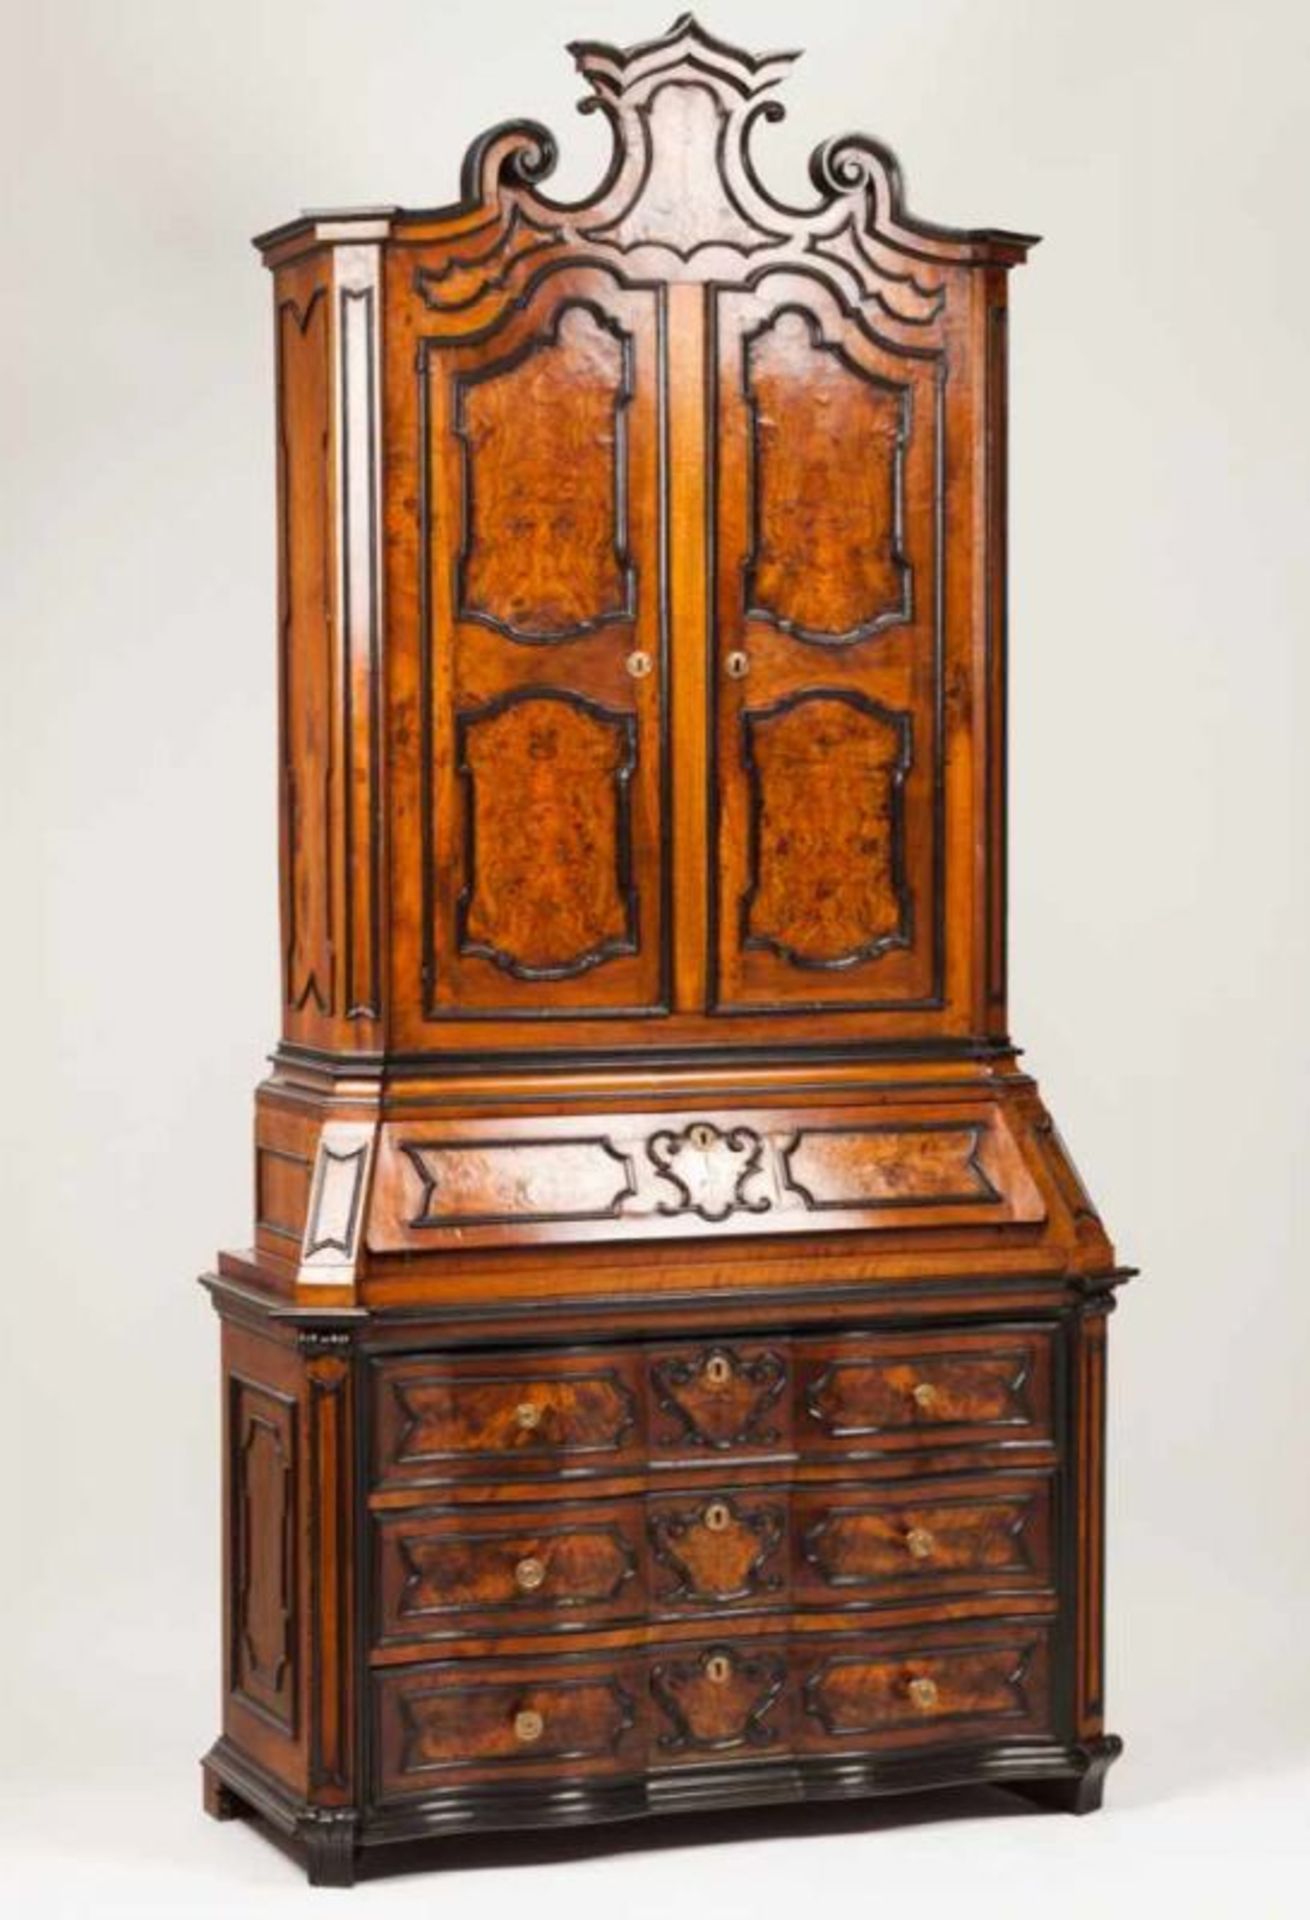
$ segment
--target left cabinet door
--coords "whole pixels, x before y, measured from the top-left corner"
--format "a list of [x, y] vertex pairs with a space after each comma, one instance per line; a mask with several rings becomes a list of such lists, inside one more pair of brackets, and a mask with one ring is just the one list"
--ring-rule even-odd
[[667, 915], [661, 847], [668, 650], [662, 624], [660, 317], [655, 294], [618, 288], [609, 276], [574, 267], [550, 277], [498, 324], [462, 338], [420, 335], [418, 344], [419, 540], [421, 951], [424, 1022], [656, 1012], [665, 1005]]

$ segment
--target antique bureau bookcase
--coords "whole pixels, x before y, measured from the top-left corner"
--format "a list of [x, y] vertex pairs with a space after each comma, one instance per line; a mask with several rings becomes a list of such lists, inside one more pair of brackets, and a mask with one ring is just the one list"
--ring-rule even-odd
[[225, 1485], [224, 1724], [203, 1768], [211, 1813], [255, 1812], [298, 1844], [315, 1881], [348, 1882], [364, 1849], [466, 1831], [997, 1781], [1077, 1812], [1095, 1807], [1117, 1746], [1102, 1716], [1103, 1412], [1106, 1318], [1125, 1273], [1007, 1032], [1005, 836], [1006, 279], [1033, 241], [1005, 230], [955, 231], [911, 216], [891, 153], [864, 136], [821, 145], [805, 192], [774, 198], [752, 155], [794, 56], [739, 52], [686, 18], [646, 45], [571, 49], [614, 139], [605, 180], [577, 204], [551, 195], [552, 135], [518, 120], [475, 141], [454, 205], [311, 213], [259, 239], [274, 284], [280, 573], [282, 1039], [256, 1101], [254, 1244], [207, 1277], [222, 1328]]

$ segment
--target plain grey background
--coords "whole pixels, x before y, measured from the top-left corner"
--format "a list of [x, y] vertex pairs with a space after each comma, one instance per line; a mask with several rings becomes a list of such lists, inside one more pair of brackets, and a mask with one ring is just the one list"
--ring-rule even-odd
[[[1113, 1322], [1110, 1722], [1130, 1740], [1103, 1822], [964, 1821], [832, 1841], [542, 1870], [530, 1912], [666, 1911], [696, 1895], [726, 1913], [783, 1911], [845, 1873], [933, 1898], [958, 1874], [1014, 1912], [1055, 1872], [1097, 1908], [1107, 1891], [1194, 1888], [1190, 1910], [1281, 1912], [1306, 1825], [1281, 1811], [1309, 1741], [1306, 1218], [1308, 921], [1305, 862], [1310, 415], [1310, 253], [1305, 245], [1310, 9], [1212, 0], [711, 0], [704, 24], [754, 49], [803, 44], [782, 127], [759, 130], [759, 160], [779, 193], [804, 198], [804, 159], [818, 138], [852, 127], [878, 132], [902, 155], [916, 211], [955, 224], [1007, 224], [1048, 236], [1012, 286], [1012, 1026], [1139, 1281]], [[249, 1232], [251, 1092], [276, 1031], [273, 426], [269, 287], [246, 237], [309, 204], [449, 199], [465, 145], [485, 124], [526, 112], [561, 135], [560, 194], [588, 191], [605, 163], [604, 127], [577, 117], [569, 37], [647, 38], [667, 27], [675, 0], [484, 0], [478, 5], [422, 0], [10, 0], [3, 6], [3, 566], [3, 1345], [5, 1874], [34, 1911], [215, 1911], [299, 1902], [291, 1869], [246, 1835], [201, 1825], [194, 1760], [217, 1728], [217, 1406], [214, 1321], [191, 1276]], [[496, 1874], [356, 1894], [357, 1911], [423, 1900], [483, 1914], [512, 1895]]]

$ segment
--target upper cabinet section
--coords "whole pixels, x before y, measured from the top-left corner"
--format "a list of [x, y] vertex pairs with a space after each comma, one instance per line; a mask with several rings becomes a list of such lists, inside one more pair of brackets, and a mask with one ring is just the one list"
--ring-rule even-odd
[[1003, 820], [1003, 451], [1005, 271], [1032, 243], [1003, 231], [952, 232], [909, 215], [892, 155], [859, 135], [817, 149], [806, 203], [791, 206], [763, 187], [753, 151], [795, 54], [753, 56], [722, 44], [684, 15], [663, 38], [624, 50], [587, 42], [571, 49], [615, 142], [597, 192], [571, 205], [546, 192], [556, 144], [534, 121], [496, 127], [468, 152], [460, 202], [436, 211], [309, 215], [260, 241], [276, 276], [281, 496], [284, 1036], [325, 1051], [438, 1052], [980, 1038], [1004, 1033]]

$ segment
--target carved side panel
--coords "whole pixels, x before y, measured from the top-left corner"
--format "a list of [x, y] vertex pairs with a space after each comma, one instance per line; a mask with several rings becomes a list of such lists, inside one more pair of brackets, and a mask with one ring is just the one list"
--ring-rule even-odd
[[298, 1681], [296, 1667], [297, 1597], [295, 1589], [296, 1463], [295, 1400], [235, 1376], [231, 1377], [229, 1486], [231, 1503], [232, 1637], [229, 1667], [232, 1691], [246, 1705], [288, 1735], [295, 1736]]
[[904, 545], [905, 498], [904, 459], [910, 424], [910, 389], [872, 374], [825, 337], [813, 314], [783, 306], [743, 340], [744, 378], [750, 414], [752, 546], [744, 568], [748, 618], [770, 621], [798, 638], [816, 644], [847, 646], [912, 618], [912, 572]]
[[529, 686], [458, 716], [459, 771], [465, 786], [465, 881], [458, 907], [458, 939], [462, 953], [481, 955], [520, 980], [549, 981], [574, 977], [619, 954], [635, 952], [637, 940], [629, 787], [637, 753], [635, 718], [559, 689]]
[[749, 847], [747, 885], [740, 904], [742, 945], [766, 948], [795, 967], [844, 970], [912, 940], [913, 910], [907, 882], [903, 788], [910, 763], [910, 720], [853, 691], [823, 688], [793, 695], [771, 706], [742, 713], [742, 751], [749, 782]]
[[531, 338], [510, 359], [462, 377], [457, 386], [456, 430], [464, 444], [464, 541], [457, 567], [459, 617], [484, 621], [516, 641], [543, 643], [576, 637], [607, 621], [631, 619], [634, 582], [626, 541], [628, 471], [624, 412], [631, 398], [630, 341], [622, 328], [595, 307], [570, 303], [558, 307], [550, 333]]
[[279, 300], [276, 317], [280, 588], [284, 995], [291, 1016], [309, 1011], [330, 1017], [337, 1009], [331, 910], [336, 869], [333, 846], [335, 695], [331, 454], [332, 450], [331, 309], [327, 286], [307, 287]]

